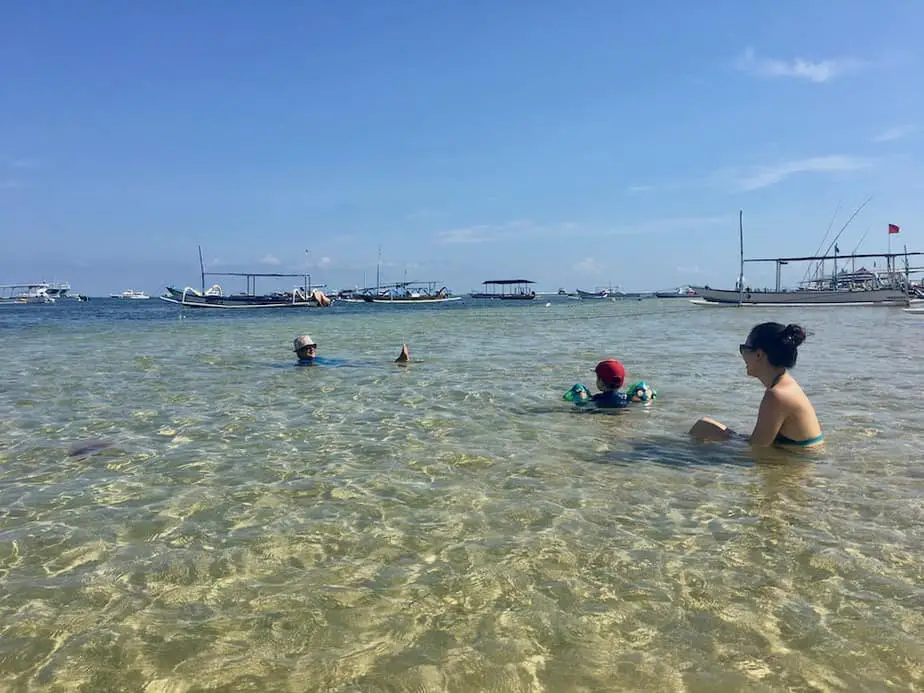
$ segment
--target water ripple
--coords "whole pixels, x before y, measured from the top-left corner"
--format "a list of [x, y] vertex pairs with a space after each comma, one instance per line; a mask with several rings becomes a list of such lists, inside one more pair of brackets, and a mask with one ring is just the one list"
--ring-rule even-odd
[[[395, 312], [366, 307], [274, 316], [175, 315], [170, 306], [53, 306], [60, 312], [5, 314], [0, 346], [15, 357], [0, 364], [0, 620], [0, 689], [19, 691], [383, 691], [846, 691], [913, 690], [924, 678], [924, 545], [919, 456], [924, 438], [917, 385], [924, 375], [916, 349], [924, 328], [889, 310], [709, 311], [674, 302], [571, 303]], [[825, 423], [826, 450], [800, 456], [694, 444], [684, 433], [696, 416], [709, 413], [744, 431], [752, 424], [761, 389], [746, 379], [735, 348], [754, 320], [802, 320], [813, 332], [796, 371]], [[656, 404], [612, 415], [578, 415], [560, 396], [574, 381], [591, 384], [594, 361], [609, 355], [625, 361], [631, 378], [646, 378], [660, 390]], [[291, 368], [290, 338], [306, 330], [320, 340], [323, 354], [348, 360], [346, 368]], [[390, 362], [404, 341], [419, 360], [402, 369]], [[62, 329], [69, 330], [67, 360], [55, 349]]]

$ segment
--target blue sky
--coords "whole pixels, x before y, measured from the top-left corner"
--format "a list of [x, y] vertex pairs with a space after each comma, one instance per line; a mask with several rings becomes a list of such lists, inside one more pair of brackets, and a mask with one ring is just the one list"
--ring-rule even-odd
[[[374, 277], [378, 247], [382, 247], [384, 280], [435, 279], [461, 293], [498, 276], [527, 276], [549, 289], [619, 285], [627, 289], [664, 288], [693, 282], [732, 287], [737, 271], [737, 212], [745, 210], [746, 256], [814, 253], [838, 205], [837, 229], [868, 195], [874, 198], [844, 234], [840, 250], [847, 253], [868, 232], [862, 251], [885, 250], [888, 222], [903, 227], [892, 243], [924, 250], [924, 150], [919, 30], [924, 24], [924, 5], [912, 3], [775, 2], [639, 3], [483, 2], [240, 2], [53, 1], [4, 3], [0, 34], [0, 282], [58, 278], [93, 296], [134, 287], [159, 293], [165, 284], [198, 285], [197, 244], [213, 270], [311, 271], [315, 281], [348, 287]], [[773, 266], [748, 271], [752, 284], [773, 283]]]

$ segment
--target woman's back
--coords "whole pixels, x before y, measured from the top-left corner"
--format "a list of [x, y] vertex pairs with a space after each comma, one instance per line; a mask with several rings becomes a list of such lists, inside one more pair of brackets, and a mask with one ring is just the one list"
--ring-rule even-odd
[[777, 444], [806, 446], [820, 443], [822, 435], [820, 424], [813, 406], [797, 381], [787, 373], [772, 387], [767, 389], [765, 396], [771, 396], [776, 398], [785, 411], [785, 416], [780, 427], [776, 442]]

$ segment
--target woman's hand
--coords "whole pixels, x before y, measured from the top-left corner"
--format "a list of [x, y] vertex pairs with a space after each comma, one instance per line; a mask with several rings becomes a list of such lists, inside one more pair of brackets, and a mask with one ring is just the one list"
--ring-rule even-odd
[[698, 439], [705, 441], [723, 441], [727, 440], [731, 437], [732, 433], [724, 424], [707, 417], [703, 417], [696, 422], [688, 433]]

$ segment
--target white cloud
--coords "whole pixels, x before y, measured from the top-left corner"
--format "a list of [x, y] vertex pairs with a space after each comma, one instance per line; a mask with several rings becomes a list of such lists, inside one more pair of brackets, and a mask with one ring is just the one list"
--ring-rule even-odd
[[717, 216], [703, 217], [690, 216], [692, 217], [671, 217], [651, 219], [632, 224], [612, 227], [603, 230], [595, 235], [614, 236], [619, 236], [643, 234], [660, 234], [683, 230], [691, 231], [703, 227], [728, 222], [730, 218]]
[[496, 240], [496, 234], [492, 233], [492, 226], [488, 225], [478, 225], [474, 226], [445, 230], [437, 233], [442, 243], [452, 244], [465, 243], [481, 243]]
[[281, 260], [270, 254], [268, 254], [261, 258], [259, 262], [262, 264], [271, 265], [279, 265]]
[[872, 141], [876, 143], [881, 143], [899, 140], [907, 137], [916, 132], [917, 128], [913, 126], [906, 125], [904, 126], [895, 126], [882, 131], [872, 138]]
[[753, 191], [774, 185], [794, 175], [809, 173], [830, 173], [855, 171], [869, 167], [873, 162], [867, 159], [841, 155], [830, 155], [789, 161], [768, 165], [761, 165], [720, 171], [713, 175], [712, 180], [720, 185], [740, 191]]
[[535, 237], [552, 233], [564, 233], [574, 228], [574, 224], [570, 222], [559, 223], [550, 225], [541, 224], [528, 220], [514, 220], [498, 224], [481, 224], [465, 227], [440, 231], [437, 235], [441, 242], [446, 244], [463, 243], [482, 243], [522, 237]]
[[8, 165], [10, 169], [27, 169], [29, 170], [41, 168], [41, 162], [36, 159], [31, 159], [25, 158], [23, 159], [18, 159], [10, 161]]
[[323, 269], [329, 268], [332, 264], [331, 258], [327, 256], [322, 256], [319, 260], [316, 267]]
[[816, 83], [823, 83], [844, 75], [857, 72], [869, 67], [869, 62], [854, 58], [840, 58], [812, 61], [797, 57], [791, 60], [784, 60], [760, 57], [753, 48], [747, 48], [744, 52], [735, 62], [737, 69], [763, 77], [770, 78], [786, 77], [806, 80]]
[[604, 268], [602, 264], [597, 260], [591, 257], [587, 257], [573, 265], [572, 269], [580, 273], [597, 275], [602, 273]]
[[694, 230], [699, 227], [729, 221], [723, 217], [672, 217], [668, 218], [651, 219], [631, 224], [581, 224], [570, 221], [540, 224], [536, 222], [519, 220], [498, 224], [483, 224], [443, 231], [437, 234], [441, 243], [448, 244], [471, 243], [484, 243], [527, 238], [533, 239], [544, 238], [594, 238], [632, 235], [649, 233], [653, 234], [681, 230]]
[[412, 220], [423, 219], [431, 217], [435, 214], [433, 211], [427, 208], [422, 208], [413, 211], [406, 215], [406, 220]]

